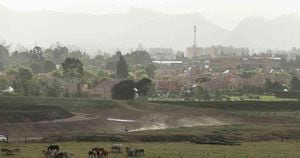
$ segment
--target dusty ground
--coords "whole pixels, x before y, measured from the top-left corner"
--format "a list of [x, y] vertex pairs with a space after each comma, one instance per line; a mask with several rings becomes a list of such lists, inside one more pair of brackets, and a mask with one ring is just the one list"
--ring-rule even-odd
[[48, 134], [58, 133], [72, 133], [76, 132], [85, 133], [101, 133], [105, 132], [118, 133], [123, 131], [126, 126], [131, 131], [135, 131], [183, 127], [206, 126], [219, 126], [228, 125], [243, 121], [240, 117], [234, 116], [218, 110], [206, 108], [198, 108], [174, 106], [147, 103], [117, 102], [118, 106], [110, 108], [97, 108], [86, 105], [81, 108], [75, 110], [69, 109], [75, 115], [69, 118], [47, 121], [20, 123], [10, 123], [0, 124], [0, 130], [3, 134], [7, 134], [12, 138], [23, 138], [25, 135], [29, 138], [33, 138], [42, 137]]

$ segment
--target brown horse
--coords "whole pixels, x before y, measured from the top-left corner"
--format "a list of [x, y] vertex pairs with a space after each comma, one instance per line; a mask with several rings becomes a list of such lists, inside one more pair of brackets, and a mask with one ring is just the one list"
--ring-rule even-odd
[[96, 154], [92, 151], [89, 151], [88, 154], [89, 158], [96, 158]]
[[92, 152], [96, 153], [97, 152], [103, 152], [104, 150], [104, 148], [94, 148], [93, 147]]
[[101, 157], [104, 158], [108, 158], [109, 152], [105, 150], [101, 152]]

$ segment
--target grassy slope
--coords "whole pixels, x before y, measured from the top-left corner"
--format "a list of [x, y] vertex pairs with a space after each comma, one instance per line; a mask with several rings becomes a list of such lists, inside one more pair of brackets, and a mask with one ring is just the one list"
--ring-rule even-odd
[[17, 105], [13, 106], [9, 105], [1, 105], [0, 108], [0, 123], [19, 123], [28, 122], [49, 121], [57, 119], [62, 119], [66, 118], [71, 117], [73, 116], [70, 112], [65, 109], [61, 107], [53, 106], [46, 106], [26, 105]]

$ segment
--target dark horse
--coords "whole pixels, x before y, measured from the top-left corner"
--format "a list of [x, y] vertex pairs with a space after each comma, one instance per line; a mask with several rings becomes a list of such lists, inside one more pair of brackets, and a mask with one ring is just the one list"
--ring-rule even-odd
[[90, 151], [88, 152], [89, 158], [96, 158], [96, 153], [92, 152], [94, 151]]
[[57, 145], [51, 145], [46, 149], [50, 152], [54, 151], [59, 152], [60, 151], [60, 147]]
[[93, 147], [92, 152], [96, 153], [97, 152], [103, 152], [104, 150], [104, 148], [94, 148]]

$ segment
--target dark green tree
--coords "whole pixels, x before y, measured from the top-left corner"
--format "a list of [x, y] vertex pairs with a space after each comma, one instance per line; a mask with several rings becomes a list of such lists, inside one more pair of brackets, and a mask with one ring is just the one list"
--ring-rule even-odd
[[145, 68], [145, 70], [149, 78], [154, 78], [155, 77], [155, 73], [156, 67], [154, 64], [148, 64]]
[[48, 81], [45, 86], [44, 91], [46, 95], [46, 96], [53, 97], [59, 97], [61, 94], [61, 87], [60, 89], [61, 84], [60, 84], [58, 79], [55, 79]]
[[134, 91], [135, 86], [135, 82], [131, 80], [126, 80], [122, 81], [114, 85], [111, 91], [112, 95], [113, 100], [114, 99], [121, 100], [129, 100], [134, 99], [135, 93], [135, 89]]
[[42, 72], [42, 68], [41, 64], [37, 62], [34, 62], [29, 65], [31, 66], [29, 66], [34, 74], [38, 74]]
[[119, 59], [116, 64], [116, 73], [117, 77], [121, 79], [125, 79], [127, 78], [129, 74], [128, 73], [128, 68], [127, 63], [123, 56], [121, 54], [119, 58]]
[[273, 84], [271, 80], [267, 78], [267, 80], [266, 78], [263, 86], [263, 87], [265, 91], [271, 91], [272, 90], [272, 86]]
[[45, 52], [47, 56], [47, 59], [52, 61], [56, 64], [61, 64], [68, 56], [69, 51], [67, 47], [61, 45], [60, 43], [56, 43], [56, 44], [57, 45], [52, 48], [47, 49]]
[[291, 91], [300, 91], [300, 81], [297, 77], [293, 77], [291, 81], [291, 86], [290, 84], [291, 88]]
[[43, 52], [41, 47], [36, 46], [31, 50], [30, 51], [32, 62], [43, 63], [45, 59], [44, 56]]
[[40, 89], [41, 87], [38, 80], [32, 79], [31, 80], [27, 80], [23, 83], [24, 93], [25, 96], [39, 96], [40, 94]]
[[146, 96], [148, 93], [151, 87], [152, 80], [151, 82], [151, 80], [147, 78], [144, 78], [142, 79], [135, 84], [135, 87], [138, 91], [139, 96]]
[[151, 56], [150, 56], [148, 52], [142, 50], [138, 50], [131, 53], [132, 54], [127, 54], [125, 58], [126, 58], [126, 59], [130, 65], [139, 65], [137, 64], [144, 65], [151, 64], [152, 62]]
[[23, 81], [25, 80], [29, 80], [32, 79], [33, 73], [32, 75], [32, 71], [28, 68], [22, 67], [20, 67], [18, 71], [17, 78]]
[[4, 78], [0, 78], [0, 90], [4, 90], [8, 88], [10, 85], [10, 81], [8, 79]]
[[63, 76], [67, 79], [80, 79], [82, 77], [83, 73], [83, 65], [79, 59], [73, 58], [66, 58], [65, 62], [63, 63], [62, 64], [63, 72]]
[[56, 70], [56, 65], [54, 64], [55, 63], [49, 60], [47, 60], [44, 62], [43, 69], [45, 73], [47, 73], [51, 72], [55, 70]]
[[9, 62], [9, 58], [10, 58], [8, 49], [4, 45], [0, 45], [0, 69], [2, 66], [2, 70], [3, 69], [8, 66]]
[[269, 79], [266, 79], [263, 87], [265, 88], [263, 89], [267, 92], [279, 91], [283, 91], [284, 90], [284, 86], [278, 82], [277, 81], [273, 82]]

